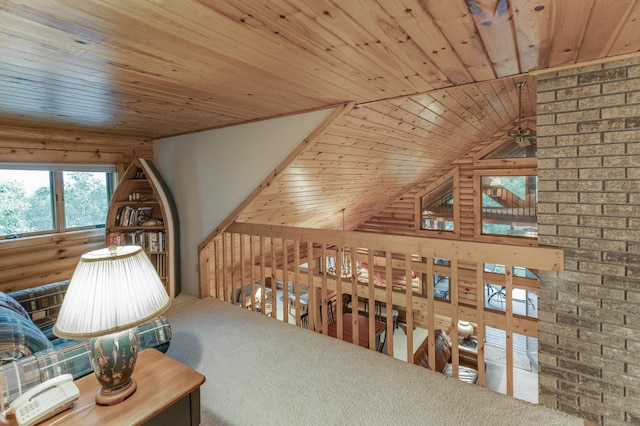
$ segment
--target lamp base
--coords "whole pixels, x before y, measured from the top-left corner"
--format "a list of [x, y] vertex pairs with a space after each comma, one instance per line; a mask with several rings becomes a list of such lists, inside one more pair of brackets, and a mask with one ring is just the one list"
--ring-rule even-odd
[[137, 384], [131, 377], [134, 369], [140, 345], [136, 327], [131, 329], [91, 339], [91, 363], [97, 378], [101, 386], [96, 395], [96, 403], [100, 405], [113, 405], [122, 402], [137, 389]]
[[118, 390], [106, 390], [102, 388], [97, 390], [95, 400], [97, 405], [104, 405], [108, 406], [117, 404], [123, 401], [136, 391], [137, 387], [137, 383], [135, 379], [131, 378], [128, 386]]

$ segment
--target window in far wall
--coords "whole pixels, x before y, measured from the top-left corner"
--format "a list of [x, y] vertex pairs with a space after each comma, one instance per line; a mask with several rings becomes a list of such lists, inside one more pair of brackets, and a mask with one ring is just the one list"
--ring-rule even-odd
[[481, 190], [482, 204], [481, 208], [482, 226], [482, 234], [536, 237], [538, 233], [537, 219], [538, 186], [537, 176], [510, 176], [497, 175], [481, 176]]
[[454, 178], [449, 178], [445, 182], [421, 197], [421, 229], [426, 230], [454, 231], [455, 224], [454, 217]]
[[115, 167], [107, 165], [90, 166], [70, 165], [44, 165], [5, 163], [0, 165], [0, 239], [8, 239], [74, 230], [95, 228], [104, 226], [111, 197], [115, 183]]

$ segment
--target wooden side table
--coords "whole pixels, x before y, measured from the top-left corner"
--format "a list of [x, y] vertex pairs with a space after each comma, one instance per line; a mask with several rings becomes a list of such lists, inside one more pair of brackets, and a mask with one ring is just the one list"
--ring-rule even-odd
[[80, 398], [74, 402], [73, 407], [42, 423], [42, 425], [97, 425], [101, 424], [136, 425], [200, 425], [200, 387], [206, 379], [203, 375], [154, 349], [147, 349], [139, 353], [133, 376], [137, 382], [137, 390], [127, 399], [119, 404], [111, 406], [95, 405], [95, 395], [99, 386], [94, 372], [75, 381], [80, 391]]

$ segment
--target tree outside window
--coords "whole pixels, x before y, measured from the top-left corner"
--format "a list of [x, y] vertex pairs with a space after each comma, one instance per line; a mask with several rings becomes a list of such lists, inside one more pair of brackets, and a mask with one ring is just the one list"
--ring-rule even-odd
[[[113, 172], [97, 171], [30, 170], [15, 168], [1, 168], [0, 173], [0, 239], [12, 238], [78, 229], [104, 226], [112, 190]], [[56, 201], [61, 205], [56, 207]]]
[[537, 237], [537, 207], [538, 193], [537, 176], [483, 176], [481, 180], [482, 200], [482, 234], [491, 234], [533, 237]]

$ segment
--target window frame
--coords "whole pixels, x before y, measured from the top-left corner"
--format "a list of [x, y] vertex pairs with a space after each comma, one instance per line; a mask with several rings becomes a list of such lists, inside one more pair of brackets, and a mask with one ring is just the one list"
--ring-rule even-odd
[[514, 177], [523, 176], [528, 177], [533, 176], [538, 177], [537, 168], [526, 167], [518, 168], [509, 167], [511, 168], [498, 168], [478, 169], [474, 171], [474, 210], [477, 214], [474, 215], [474, 238], [478, 241], [482, 241], [499, 242], [508, 239], [510, 244], [514, 244], [537, 245], [537, 236], [522, 236], [495, 234], [484, 234], [482, 231], [482, 178], [488, 176], [495, 176]]
[[[459, 179], [460, 175], [459, 166], [456, 166], [448, 172], [440, 177], [430, 184], [423, 190], [418, 192], [414, 200], [415, 212], [414, 211], [416, 232], [419, 235], [427, 237], [452, 238], [458, 239], [460, 236], [460, 190]], [[453, 231], [422, 229], [422, 198], [432, 191], [444, 184], [449, 180], [453, 180], [453, 221], [454, 227]]]
[[27, 171], [31, 170], [46, 171], [49, 173], [53, 221], [53, 228], [49, 230], [34, 232], [0, 235], [0, 241], [17, 241], [32, 237], [37, 237], [81, 231], [85, 231], [97, 229], [103, 230], [106, 224], [107, 216], [105, 214], [105, 223], [101, 224], [67, 228], [65, 216], [65, 206], [63, 172], [102, 172], [107, 173], [106, 183], [108, 194], [108, 203], [109, 205], [118, 182], [118, 169], [116, 164], [103, 164], [45, 163], [0, 162], [0, 169], [9, 170], [22, 170]]

